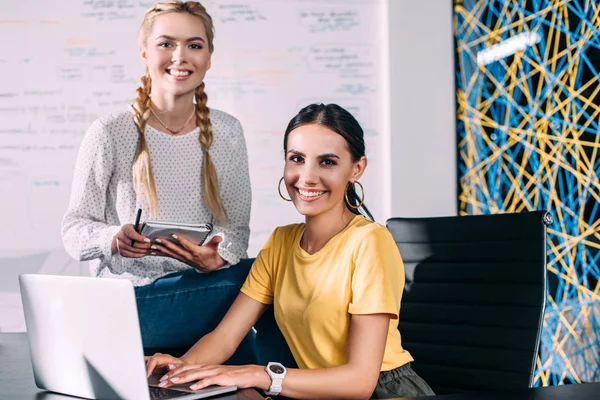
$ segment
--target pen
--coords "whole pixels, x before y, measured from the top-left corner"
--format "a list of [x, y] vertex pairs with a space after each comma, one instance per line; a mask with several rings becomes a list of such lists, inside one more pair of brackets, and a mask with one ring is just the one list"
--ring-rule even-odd
[[[138, 231], [142, 210], [140, 207], [137, 212], [137, 213], [134, 226], [134, 230], [139, 233]], [[135, 242], [136, 241], [132, 239], [131, 242], [131, 246], [134, 246]]]

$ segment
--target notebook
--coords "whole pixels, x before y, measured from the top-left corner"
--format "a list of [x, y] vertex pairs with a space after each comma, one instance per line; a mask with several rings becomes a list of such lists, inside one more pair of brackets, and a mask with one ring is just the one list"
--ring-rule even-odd
[[178, 223], [163, 221], [148, 221], [143, 224], [140, 234], [147, 237], [154, 242], [159, 238], [174, 241], [172, 237], [173, 234], [183, 237], [201, 246], [213, 229], [212, 224], [208, 223], [204, 224], [192, 224]]

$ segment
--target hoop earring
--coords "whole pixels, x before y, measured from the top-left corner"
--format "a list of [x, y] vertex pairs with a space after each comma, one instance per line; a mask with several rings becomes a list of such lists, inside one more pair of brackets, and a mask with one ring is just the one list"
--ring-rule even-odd
[[290, 199], [285, 198], [282, 193], [280, 188], [281, 182], [285, 179], [282, 177], [279, 182], [278, 185], [278, 191], [281, 198], [286, 201], [290, 202], [292, 201], [290, 197]]
[[[361, 183], [357, 181], [355, 182], [349, 182], [345, 193], [345, 199], [348, 206], [354, 209], [358, 209], [359, 208], [363, 205], [365, 196], [364, 189]], [[348, 197], [348, 187], [352, 184], [358, 184], [361, 188], [362, 198], [359, 204], [355, 206], [356, 205], [352, 205]]]

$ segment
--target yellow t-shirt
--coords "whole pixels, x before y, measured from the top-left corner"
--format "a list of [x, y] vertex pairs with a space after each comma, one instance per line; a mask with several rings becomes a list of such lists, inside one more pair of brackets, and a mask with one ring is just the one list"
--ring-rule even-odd
[[348, 336], [352, 314], [388, 313], [391, 317], [381, 371], [389, 371], [413, 360], [410, 354], [402, 348], [400, 335], [397, 326], [401, 297], [405, 281], [403, 264], [397, 247], [389, 231], [384, 227], [361, 216], [356, 216], [343, 231], [332, 238], [321, 250], [311, 255], [302, 249], [299, 243], [305, 228], [305, 224], [297, 224], [276, 228], [260, 252], [241, 291], [250, 297], [264, 304], [273, 304], [276, 321], [286, 340], [294, 357], [300, 368], [323, 368], [346, 364]]

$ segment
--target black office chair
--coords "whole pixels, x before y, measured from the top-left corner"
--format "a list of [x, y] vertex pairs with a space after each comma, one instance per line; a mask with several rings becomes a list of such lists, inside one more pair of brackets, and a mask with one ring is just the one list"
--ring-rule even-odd
[[405, 265], [406, 283], [402, 301], [399, 325], [404, 347], [414, 356], [413, 369], [439, 394], [532, 387], [546, 300], [546, 226], [553, 221], [549, 213], [539, 211], [515, 214], [451, 217], [417, 218], [391, 218], [386, 223], [396, 242]]

